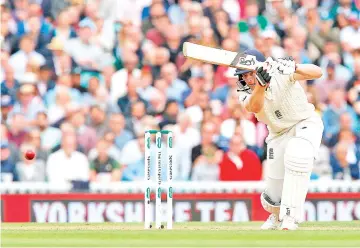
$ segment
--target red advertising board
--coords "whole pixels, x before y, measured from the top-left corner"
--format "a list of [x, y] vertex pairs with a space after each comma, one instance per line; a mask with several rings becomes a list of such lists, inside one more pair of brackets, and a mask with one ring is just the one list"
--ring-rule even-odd
[[[142, 222], [144, 218], [143, 194], [86, 194], [70, 193], [68, 194], [8, 194], [2, 195], [1, 204], [1, 218], [3, 222], [115, 222]], [[173, 212], [174, 212], [174, 222], [199, 221], [205, 222], [210, 221], [223, 222], [221, 221], [234, 221], [241, 222], [266, 219], [267, 214], [262, 208], [260, 203], [259, 194], [229, 193], [197, 193], [195, 194], [174, 194]], [[326, 221], [337, 220], [341, 221], [360, 220], [360, 193], [314, 193], [308, 195], [305, 207], [305, 219], [311, 221]], [[165, 205], [162, 209], [166, 211]]]

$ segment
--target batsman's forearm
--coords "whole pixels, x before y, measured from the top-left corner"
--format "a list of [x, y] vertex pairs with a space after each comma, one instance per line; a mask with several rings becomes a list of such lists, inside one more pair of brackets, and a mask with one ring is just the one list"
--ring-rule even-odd
[[308, 79], [316, 79], [321, 77], [322, 75], [322, 69], [319, 67], [313, 64], [297, 64], [296, 67], [295, 73], [303, 76]]
[[250, 112], [257, 113], [261, 111], [263, 107], [264, 104], [265, 92], [266, 87], [263, 87], [259, 85], [256, 85], [255, 89], [254, 87], [254, 90], [251, 95], [247, 101], [245, 105], [246, 110]]

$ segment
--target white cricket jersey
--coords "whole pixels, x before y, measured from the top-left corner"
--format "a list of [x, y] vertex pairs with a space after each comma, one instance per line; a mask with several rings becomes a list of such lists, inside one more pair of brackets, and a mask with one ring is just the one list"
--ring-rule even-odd
[[[306, 94], [304, 90], [301, 86], [298, 81], [294, 81], [293, 75], [283, 75], [275, 72], [272, 76], [268, 89], [266, 90], [263, 109], [254, 116], [261, 122], [266, 124], [271, 136], [281, 134], [302, 120], [306, 119], [316, 114], [314, 105], [308, 102]], [[240, 92], [239, 100], [244, 105], [245, 100], [250, 94], [246, 92]]]

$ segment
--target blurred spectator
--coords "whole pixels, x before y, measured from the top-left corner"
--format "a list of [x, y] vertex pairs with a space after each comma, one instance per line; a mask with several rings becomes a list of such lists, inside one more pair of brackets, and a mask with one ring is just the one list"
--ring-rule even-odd
[[348, 132], [355, 136], [356, 143], [360, 143], [360, 132], [354, 132], [352, 126], [352, 117], [349, 113], [345, 112], [340, 115], [339, 122], [340, 127], [339, 128], [339, 132], [334, 134], [330, 137], [329, 138], [325, 137], [324, 138], [324, 143], [329, 147], [334, 147], [340, 140], [343, 135]]
[[344, 88], [346, 83], [346, 81], [339, 79], [335, 79], [335, 65], [334, 63], [330, 61], [327, 66], [326, 69], [326, 75], [322, 77], [322, 78], [315, 81], [316, 92], [316, 96], [318, 100], [322, 103], [326, 103], [328, 101], [328, 97], [331, 92], [332, 91], [338, 88]]
[[[14, 113], [19, 112], [23, 113], [25, 117], [26, 124], [30, 126], [34, 126], [35, 124], [35, 120], [37, 113], [45, 110], [45, 107], [43, 103], [41, 98], [38, 95], [37, 89], [34, 83], [23, 83], [19, 89], [18, 92], [18, 99], [19, 101], [15, 103], [12, 110], [9, 114], [10, 116]], [[29, 74], [30, 78], [34, 75]]]
[[201, 94], [202, 91], [203, 93], [205, 86], [205, 81], [202, 75], [198, 75], [200, 76], [194, 76], [189, 79], [189, 84], [190, 88], [189, 88], [182, 93], [182, 102], [185, 107], [189, 107], [195, 105], [196, 105], [197, 102]]
[[99, 70], [103, 67], [111, 62], [108, 57], [104, 52], [101, 47], [95, 44], [91, 41], [91, 37], [93, 36], [96, 31], [96, 25], [89, 20], [82, 20], [79, 24], [78, 38], [74, 38], [65, 43], [65, 49], [66, 53], [70, 55], [78, 65], [82, 67], [82, 69], [87, 70]]
[[39, 66], [41, 66], [45, 64], [45, 60], [44, 56], [39, 53], [35, 51], [35, 44], [34, 40], [31, 36], [27, 35], [26, 35], [21, 38], [20, 45], [20, 50], [10, 56], [9, 63], [14, 70], [15, 79], [21, 80], [24, 74], [29, 63], [33, 63]]
[[[12, 67], [9, 64], [9, 53], [2, 49], [0, 55], [0, 82], [3, 82], [5, 79], [6, 78], [5, 73], [5, 68]], [[0, 87], [1, 89], [2, 85], [2, 83]]]
[[[147, 6], [151, 1], [143, 1], [137, 1], [135, 2], [131, 0], [125, 0], [121, 2], [121, 4], [117, 1], [115, 1], [116, 19], [122, 21], [126, 20], [130, 20], [136, 25], [140, 25], [141, 23], [142, 12], [143, 8]], [[156, 0], [154, 0], [152, 2], [156, 3]], [[114, 7], [113, 5], [112, 8]]]
[[[121, 159], [122, 152], [116, 147], [115, 142], [115, 134], [110, 131], [108, 131], [104, 134], [103, 138], [108, 144], [109, 147], [108, 147], [107, 151], [110, 157], [114, 158], [118, 163]], [[91, 150], [90, 150], [88, 155], [89, 159], [89, 160], [93, 160], [97, 158], [98, 154], [96, 147]]]
[[159, 0], [158, 2], [154, 2], [154, 3], [150, 5], [149, 12], [150, 15], [142, 21], [141, 25], [142, 27], [142, 33], [145, 33], [150, 29], [154, 27], [153, 23], [156, 19], [166, 15], [166, 11], [162, 3], [159, 3]]
[[16, 81], [14, 77], [14, 72], [11, 66], [8, 66], [4, 67], [5, 78], [1, 83], [1, 95], [10, 95], [12, 98], [16, 99], [16, 97], [17, 91], [20, 86], [20, 85], [17, 79]]
[[351, 117], [351, 126], [354, 131], [358, 129], [357, 117], [353, 109], [349, 106], [347, 104], [345, 100], [345, 94], [344, 90], [339, 88], [332, 91], [329, 97], [329, 103], [328, 108], [324, 111], [323, 115], [324, 129], [324, 138], [329, 139], [333, 135], [337, 134], [339, 132], [340, 124], [339, 119], [340, 121], [340, 115], [345, 112], [349, 113]]
[[45, 177], [46, 173], [45, 168], [45, 161], [41, 160], [39, 160], [36, 156], [33, 160], [29, 160], [25, 158], [25, 154], [27, 150], [35, 151], [34, 147], [30, 146], [26, 144], [23, 144], [20, 149], [21, 151], [21, 161], [19, 161], [16, 165], [16, 169], [18, 173], [19, 181], [30, 182], [45, 182]]
[[[114, 63], [116, 70], [120, 70], [124, 67], [125, 59], [129, 55], [136, 54], [139, 60], [142, 60], [144, 54], [142, 53], [146, 51], [147, 44], [152, 47], [151, 43], [146, 41], [142, 42], [143, 40], [143, 35], [140, 31], [139, 27], [128, 21], [124, 21], [123, 23], [116, 23], [116, 31], [117, 33], [113, 51], [112, 52], [115, 60]], [[137, 61], [136, 65], [143, 65]]]
[[360, 151], [358, 146], [355, 146], [346, 142], [340, 142], [335, 146], [334, 151], [331, 156], [331, 161], [330, 161], [333, 173], [333, 179], [352, 180], [360, 180]]
[[88, 81], [88, 87], [87, 92], [84, 93], [82, 98], [82, 102], [86, 105], [89, 106], [94, 104], [98, 101], [96, 100], [97, 96], [97, 92], [99, 92], [101, 87], [100, 85], [100, 81], [98, 77], [91, 77]]
[[26, 25], [26, 34], [30, 36], [34, 39], [35, 47], [36, 51], [44, 56], [46, 56], [47, 51], [44, 49], [46, 49], [46, 45], [49, 43], [51, 38], [49, 32], [49, 27], [46, 23], [46, 22], [42, 21], [40, 16], [32, 16], [28, 18]]
[[76, 141], [76, 136], [72, 134], [63, 135], [61, 147], [59, 151], [52, 153], [49, 157], [47, 161], [46, 169], [48, 181], [51, 183], [62, 183], [69, 182], [74, 180], [87, 181], [89, 180], [89, 163], [87, 157], [82, 153], [76, 151], [77, 142]]
[[168, 49], [161, 47], [157, 47], [159, 48], [154, 48], [154, 51], [149, 52], [148, 55], [151, 66], [151, 72], [154, 79], [156, 79], [160, 77], [161, 76], [160, 74], [162, 66], [169, 62], [170, 58], [170, 53]]
[[54, 125], [59, 126], [62, 121], [70, 114], [72, 110], [71, 107], [71, 98], [70, 94], [68, 90], [65, 86], [60, 86], [58, 87], [57, 87], [55, 103], [49, 105], [48, 112], [48, 116], [50, 125]]
[[226, 80], [225, 84], [215, 89], [214, 93], [212, 95], [212, 99], [216, 99], [222, 101], [220, 102], [225, 103], [230, 92], [237, 89], [237, 87], [238, 77], [233, 74], [235, 74], [235, 70], [232, 68], [228, 68], [224, 75], [226, 79]]
[[[62, 142], [63, 137], [67, 135], [76, 135], [76, 132], [74, 127], [73, 126], [73, 125], [66, 121], [65, 121], [61, 123], [59, 129], [60, 127], [61, 135], [62, 135], [61, 140]], [[60, 143], [52, 149], [51, 153], [53, 153], [61, 149], [61, 143]], [[82, 153], [84, 153], [84, 149], [81, 145], [77, 143], [77, 145], [76, 150]]]
[[[299, 26], [296, 26], [291, 29], [291, 36], [294, 40], [295, 44], [295, 47], [297, 47], [297, 54], [293, 57], [300, 63], [310, 63], [311, 61], [310, 55], [308, 51], [310, 50], [306, 50], [306, 48], [307, 30], [303, 27]], [[309, 46], [310, 46], [309, 42], [308, 45]]]
[[193, 106], [187, 108], [185, 112], [190, 116], [192, 121], [196, 126], [200, 125], [201, 121], [203, 120], [204, 116], [203, 112], [208, 109], [209, 109], [210, 99], [209, 95], [204, 91], [200, 92], [199, 94], [197, 99], [196, 97], [196, 101]]
[[230, 117], [222, 122], [220, 129], [221, 136], [225, 138], [230, 139], [233, 135], [237, 126], [240, 125], [242, 129], [242, 133], [245, 144], [251, 146], [255, 146], [256, 144], [256, 128], [254, 123], [246, 119], [244, 114], [245, 110], [244, 111], [243, 107], [239, 104], [233, 108], [230, 114]]
[[176, 100], [177, 102], [181, 103], [182, 99], [182, 96], [183, 92], [187, 90], [188, 88], [187, 84], [185, 82], [178, 78], [176, 66], [172, 63], [168, 63], [168, 64], [163, 65], [161, 69], [161, 76], [166, 82], [168, 86], [167, 91], [167, 98], [172, 100]]
[[39, 72], [39, 76], [37, 86], [38, 91], [40, 96], [43, 98], [47, 92], [55, 87], [55, 83], [53, 79], [53, 73], [51, 68], [49, 65], [45, 64], [46, 65], [41, 66]]
[[170, 28], [166, 30], [165, 37], [165, 41], [163, 45], [163, 47], [164, 47], [169, 50], [170, 54], [170, 62], [176, 64], [178, 60], [178, 57], [181, 52], [182, 46], [182, 36], [178, 27], [176, 26], [170, 26]]
[[[72, 67], [70, 75], [71, 79], [71, 83], [72, 87], [73, 88], [77, 90], [82, 94], [87, 92], [88, 91], [87, 86], [82, 83], [82, 75], [81, 77], [82, 72], [81, 68], [73, 64]], [[64, 73], [67, 74], [67, 72]]]
[[360, 58], [359, 58], [354, 61], [354, 74], [352, 78], [347, 82], [346, 89], [348, 92], [348, 98], [350, 103], [353, 104], [358, 101], [360, 101]]
[[87, 21], [91, 22], [96, 25], [96, 29], [94, 35], [92, 38], [92, 42], [93, 42], [98, 45], [105, 51], [109, 51], [113, 48], [115, 36], [113, 25], [113, 21], [112, 20], [108, 20], [107, 17], [103, 18], [100, 17], [98, 11], [99, 4], [93, 1], [91, 2], [92, 1], [86, 3], [84, 11], [85, 16], [87, 16], [81, 21]]
[[119, 113], [114, 113], [110, 116], [109, 125], [110, 129], [113, 133], [115, 136], [114, 143], [118, 149], [122, 150], [127, 143], [134, 138], [133, 134], [129, 131], [125, 129], [125, 119], [123, 115]]
[[[38, 3], [31, 1], [25, 1], [29, 5], [23, 10], [28, 13], [25, 20], [19, 20], [17, 23], [17, 32], [20, 36], [26, 33], [30, 33], [30, 34], [34, 32], [31, 22], [31, 18], [38, 18], [38, 24], [35, 25], [39, 26], [35, 29], [37, 29], [43, 34], [49, 34], [49, 33], [51, 26], [47, 21], [47, 20], [43, 18], [43, 12], [46, 12], [48, 15], [48, 9], [49, 5], [47, 4], [43, 5], [39, 5]], [[49, 0], [44, 0], [41, 2], [45, 3], [49, 3]], [[44, 7], [47, 9], [42, 9], [42, 7]]]
[[85, 154], [87, 154], [91, 149], [95, 147], [97, 140], [96, 131], [92, 128], [86, 125], [85, 122], [86, 122], [84, 110], [79, 107], [80, 106], [75, 106], [75, 108], [73, 112], [69, 117], [70, 124], [71, 123], [74, 127], [76, 132], [77, 140], [78, 144], [82, 146], [84, 149]]
[[339, 30], [335, 28], [332, 28], [333, 22], [329, 16], [325, 11], [319, 11], [316, 7], [312, 7], [305, 10], [307, 19], [306, 27], [308, 31], [309, 39], [318, 49], [322, 51], [326, 41], [328, 40], [336, 42], [340, 41], [339, 40]]
[[331, 179], [332, 177], [332, 169], [330, 165], [330, 149], [326, 146], [323, 144], [320, 145], [318, 156], [314, 161], [313, 171], [312, 172], [311, 179], [317, 178], [320, 179]]
[[115, 72], [115, 68], [111, 65], [109, 66], [105, 66], [102, 70], [102, 75], [104, 83], [104, 85], [109, 93], [111, 90], [112, 77]]
[[[159, 4], [153, 4], [152, 9], [151, 7], [150, 13], [151, 23], [153, 27], [144, 32], [147, 39], [151, 41], [157, 46], [164, 44], [165, 40], [165, 36], [166, 30], [168, 30], [171, 26], [170, 20], [169, 19], [165, 12], [165, 10], [162, 3], [157, 3]], [[159, 13], [155, 13], [156, 10]]]
[[27, 17], [28, 15], [29, 1], [13, 1], [13, 11], [12, 13], [16, 22], [24, 21]]
[[184, 41], [193, 41], [198, 40], [202, 37], [201, 36], [203, 20], [203, 16], [198, 14], [198, 15], [193, 16], [192, 18], [188, 18], [187, 23], [187, 35], [184, 39]]
[[75, 63], [69, 55], [65, 53], [64, 46], [64, 41], [57, 37], [54, 37], [51, 41], [47, 46], [49, 52], [46, 57], [47, 61], [47, 65], [51, 68], [55, 75], [60, 76], [64, 74], [69, 74], [74, 66]]
[[[189, 11], [191, 7], [193, 2], [190, 0], [179, 0], [178, 2], [170, 6], [169, 10], [168, 11], [169, 18], [171, 22], [172, 23], [176, 25], [182, 25], [185, 23], [187, 15], [187, 11]], [[201, 6], [199, 6], [201, 12]]]
[[130, 131], [134, 134], [138, 133], [139, 132], [143, 129], [143, 124], [144, 118], [146, 115], [146, 107], [144, 103], [145, 102], [139, 101], [135, 102], [134, 102], [131, 107], [131, 112], [130, 116], [126, 118], [126, 129]]
[[[83, 5], [83, 1], [81, 0], [75, 0], [75, 1], [73, 5], [70, 3], [67, 8], [68, 10], [68, 18], [70, 19], [70, 23], [75, 30], [78, 30], [79, 26], [79, 23], [82, 17]], [[59, 8], [59, 12], [61, 9], [65, 9], [63, 8]]]
[[[45, 102], [47, 106], [50, 106], [55, 103], [56, 100], [58, 96], [58, 94], [62, 94], [62, 95], [66, 94], [70, 94], [70, 100], [79, 103], [82, 97], [80, 92], [76, 89], [72, 88], [73, 84], [71, 76], [68, 74], [64, 74], [56, 78], [57, 79], [56, 84], [54, 88], [48, 91], [45, 95]], [[64, 107], [66, 106], [61, 106]]]
[[25, 139], [20, 148], [20, 150], [23, 145], [31, 146], [34, 150], [37, 159], [42, 161], [44, 162], [47, 160], [48, 156], [49, 155], [47, 150], [43, 149], [41, 145], [41, 135], [40, 130], [36, 129], [33, 129], [29, 131], [26, 136]]
[[339, 54], [339, 50], [337, 46], [336, 47], [336, 43], [328, 41], [324, 46], [324, 54], [321, 58], [319, 62], [319, 63], [323, 70], [323, 78], [327, 76], [326, 73], [327, 73], [326, 68], [330, 61], [334, 64], [334, 71], [335, 75], [334, 76], [336, 80], [344, 80], [345, 82], [349, 81], [352, 75], [351, 76], [351, 71], [343, 65], [341, 63], [341, 57]]
[[151, 98], [151, 94], [155, 91], [154, 88], [154, 81], [151, 72], [151, 67], [147, 65], [143, 67], [141, 71], [141, 87], [139, 90], [139, 92], [144, 99], [148, 100]]
[[178, 172], [173, 174], [175, 174], [179, 180], [189, 180], [190, 171], [192, 166], [191, 156], [192, 150], [195, 146], [199, 145], [201, 139], [200, 133], [196, 128], [192, 127], [192, 123], [189, 115], [185, 113], [178, 114], [177, 124], [173, 128], [174, 138], [174, 142], [176, 149], [176, 159], [178, 167]]
[[[71, 1], [64, 0], [66, 1], [59, 1], [51, 2], [50, 11], [50, 19], [55, 20], [59, 19], [58, 18], [59, 13], [65, 9], [67, 9], [69, 10], [68, 17], [71, 21], [70, 23], [72, 23], [73, 19], [75, 19], [69, 9], [75, 9], [77, 6], [75, 4], [71, 6]], [[48, 0], [50, 1], [52, 0]]]
[[[140, 162], [138, 161], [141, 161], [144, 155], [143, 156], [144, 148], [144, 133], [141, 132], [136, 135], [136, 139], [131, 140], [128, 142], [126, 144], [123, 148], [120, 163], [125, 166], [128, 166], [132, 165], [132, 166], [136, 167], [140, 166]], [[127, 175], [126, 174], [125, 170], [126, 170], [126, 167], [125, 168], [123, 176]], [[143, 169], [144, 163], [142, 163], [142, 171]]]
[[52, 31], [51, 37], [56, 37], [63, 42], [69, 41], [68, 40], [76, 37], [77, 36], [75, 31], [71, 25], [68, 15], [69, 14], [68, 9], [65, 8], [59, 12], [56, 20], [56, 25]]
[[204, 28], [206, 29], [202, 30], [202, 40], [200, 42], [201, 45], [212, 47], [217, 47], [219, 43], [214, 34], [214, 30], [210, 28]]
[[0, 181], [6, 183], [8, 183], [14, 181], [18, 181], [18, 174], [16, 170], [15, 163], [12, 159], [11, 161], [9, 145], [7, 141], [2, 140], [0, 144], [1, 154], [1, 176]]
[[8, 124], [9, 128], [8, 133], [8, 140], [14, 144], [18, 147], [20, 147], [23, 142], [24, 142], [26, 134], [25, 127], [26, 127], [26, 123], [25, 116], [20, 112], [15, 112], [12, 116], [8, 118]]
[[108, 152], [109, 146], [108, 142], [102, 139], [97, 142], [96, 148], [98, 155], [94, 160], [90, 162], [90, 181], [105, 182], [115, 181], [119, 181], [121, 176], [121, 170], [119, 163], [114, 159], [110, 156]]
[[97, 104], [90, 106], [89, 115], [87, 121], [87, 125], [95, 130], [98, 138], [103, 137], [107, 129], [108, 129], [109, 123], [108, 117], [104, 107], [98, 104]]
[[[221, 41], [225, 39], [228, 35], [231, 22], [231, 20], [230, 20], [227, 12], [222, 9], [218, 9], [214, 14], [214, 19], [215, 23], [214, 30], [218, 40]], [[210, 21], [211, 23], [211, 18]]]
[[[212, 27], [213, 26], [215, 26], [216, 22], [216, 15], [218, 10], [222, 10], [222, 7], [223, 1], [219, 1], [211, 0], [206, 2], [203, 11], [204, 11], [204, 15], [210, 19]], [[229, 24], [228, 22], [227, 24]]]
[[15, 103], [15, 101], [10, 95], [6, 95], [5, 94], [1, 95], [1, 120], [2, 122], [8, 119], [8, 115], [12, 110], [13, 107]]
[[281, 58], [285, 56], [285, 52], [283, 48], [279, 46], [278, 37], [276, 31], [272, 29], [266, 29], [268, 30], [264, 30], [261, 34], [261, 36], [264, 40], [267, 47], [268, 46], [270, 49], [270, 53], [272, 57], [277, 58]]
[[166, 87], [165, 89], [161, 89], [159, 88], [161, 84], [165, 85], [166, 84], [164, 80], [162, 79], [157, 79], [155, 82], [156, 89], [154, 86], [147, 92], [149, 94], [147, 95], [141, 94], [141, 95], [149, 104], [148, 110], [148, 114], [158, 116], [156, 115], [161, 115], [164, 111], [166, 107], [167, 102], [166, 93], [165, 95]]
[[192, 150], [191, 156], [192, 164], [190, 175], [191, 180], [199, 181], [210, 181], [219, 180], [219, 175], [220, 171], [219, 164], [221, 162], [223, 154], [221, 151], [213, 141], [215, 133], [215, 123], [207, 122], [202, 125], [201, 132], [201, 141], [200, 145], [195, 146]]
[[111, 98], [115, 103], [119, 97], [123, 97], [128, 93], [128, 89], [130, 82], [132, 79], [130, 78], [140, 78], [140, 70], [136, 67], [138, 63], [138, 59], [136, 55], [136, 54], [125, 53], [123, 58], [124, 60], [124, 68], [114, 73], [111, 79]]
[[0, 33], [2, 38], [1, 49], [9, 53], [9, 54], [13, 54], [18, 48], [17, 46], [18, 40], [18, 36], [11, 29], [11, 24], [15, 24], [9, 9], [5, 8], [2, 8], [1, 15], [1, 28]]
[[54, 146], [56, 146], [61, 143], [61, 131], [57, 128], [49, 126], [48, 114], [45, 112], [39, 112], [37, 115], [37, 125], [39, 129], [41, 138], [41, 148], [45, 150], [46, 151], [50, 151], [56, 147]]
[[129, 144], [133, 144], [136, 149], [136, 155], [132, 154], [129, 156], [131, 154], [127, 154], [126, 156], [131, 158], [124, 159], [125, 153], [125, 152], [129, 151], [130, 145], [128, 148], [124, 148], [123, 153], [123, 159], [121, 160], [123, 165], [124, 165], [124, 169], [122, 175], [122, 180], [125, 181], [139, 181], [144, 180], [144, 165], [145, 161], [144, 160], [145, 144], [143, 135], [139, 135], [136, 140], [126, 143]]
[[[232, 73], [230, 68], [229, 67], [221, 65], [217, 67], [214, 77], [214, 84], [212, 88], [217, 89], [217, 88], [222, 86], [228, 84], [229, 77], [230, 78], [234, 78], [234, 73]], [[238, 43], [234, 40], [227, 38], [222, 41], [221, 46], [224, 50], [227, 50], [237, 52], [239, 47]]]
[[147, 106], [147, 102], [143, 99], [142, 99], [140, 95], [137, 91], [137, 89], [140, 85], [140, 81], [138, 78], [130, 77], [128, 81], [127, 89], [127, 93], [125, 96], [121, 97], [117, 100], [117, 103], [123, 115], [127, 118], [131, 116], [131, 112], [132, 106], [135, 102], [143, 102]]
[[338, 139], [338, 143], [345, 141], [346, 142], [352, 145], [359, 146], [360, 144], [360, 136], [349, 129], [345, 129], [340, 131]]
[[241, 33], [241, 37], [240, 42], [244, 45], [248, 46], [250, 48], [254, 48], [255, 46], [255, 39], [260, 37], [260, 29], [258, 21], [256, 17], [252, 17], [247, 20], [248, 31], [246, 32]]
[[0, 134], [0, 139], [3, 143], [7, 143], [8, 147], [10, 151], [10, 158], [9, 158], [11, 161], [18, 162], [19, 158], [19, 150], [17, 146], [13, 143], [9, 141], [9, 133], [8, 129], [6, 125], [2, 123], [1, 125]]
[[164, 129], [162, 128], [167, 125], [172, 125], [176, 124], [177, 118], [179, 111], [179, 107], [177, 102], [173, 100], [170, 100], [166, 103], [164, 112], [162, 114], [162, 119], [160, 123], [159, 124], [160, 129]]
[[262, 176], [262, 166], [260, 160], [257, 156], [256, 153], [246, 148], [243, 138], [239, 134], [231, 137], [229, 148], [229, 152], [225, 153], [220, 164], [220, 180], [225, 181], [233, 181], [256, 180], [261, 180]]

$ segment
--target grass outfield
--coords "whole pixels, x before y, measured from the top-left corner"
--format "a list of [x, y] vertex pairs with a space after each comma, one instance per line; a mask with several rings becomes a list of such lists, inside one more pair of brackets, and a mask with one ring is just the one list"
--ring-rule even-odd
[[30, 223], [18, 224], [2, 223], [1, 230], [1, 247], [360, 247], [360, 220], [351, 222], [313, 222], [303, 224], [299, 230], [295, 231], [259, 231], [260, 222], [237, 223], [201, 223], [197, 222], [187, 223], [174, 223], [174, 230], [143, 230], [143, 224], [122, 223], [80, 224], [44, 224]]

